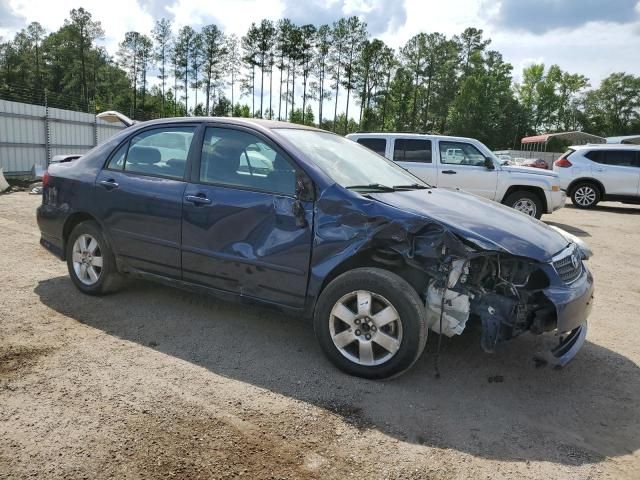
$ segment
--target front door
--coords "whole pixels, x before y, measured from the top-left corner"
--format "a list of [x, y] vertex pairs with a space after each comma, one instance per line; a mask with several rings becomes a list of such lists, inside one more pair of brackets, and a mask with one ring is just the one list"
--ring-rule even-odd
[[296, 167], [286, 155], [262, 136], [248, 129], [209, 127], [205, 130], [199, 168], [195, 168], [184, 195], [182, 233], [182, 264], [184, 280], [245, 296], [294, 307], [303, 307], [305, 300], [312, 240], [313, 206], [312, 201], [301, 201], [296, 198]]
[[181, 274], [180, 263], [180, 237], [183, 195], [187, 184], [184, 178], [187, 160], [196, 126], [164, 126], [142, 131], [119, 147], [110, 158], [106, 167], [97, 176], [95, 191], [96, 208], [105, 225], [116, 253], [132, 267], [147, 272], [180, 279]]
[[439, 187], [458, 189], [493, 200], [495, 200], [497, 186], [498, 174], [495, 169], [490, 169], [485, 166], [485, 157], [473, 144], [457, 141], [438, 141], [439, 147], [438, 182]]

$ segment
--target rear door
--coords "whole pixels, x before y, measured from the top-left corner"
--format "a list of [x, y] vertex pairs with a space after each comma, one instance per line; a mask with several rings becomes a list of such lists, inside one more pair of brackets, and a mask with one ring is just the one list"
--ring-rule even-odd
[[485, 156], [471, 143], [460, 141], [448, 141], [438, 140], [439, 159], [438, 168], [438, 187], [455, 188], [466, 191], [495, 201], [498, 173], [496, 169], [490, 169], [485, 166]]
[[608, 195], [632, 196], [638, 196], [638, 187], [640, 180], [640, 170], [637, 157], [637, 152], [629, 149], [597, 149], [586, 153], [585, 157], [592, 161], [591, 168], [592, 176], [598, 180], [603, 184]]
[[109, 159], [105, 169], [99, 173], [96, 183], [96, 206], [112, 241], [116, 253], [132, 267], [147, 272], [180, 279], [180, 236], [183, 196], [187, 183], [184, 178], [193, 136], [197, 128], [194, 124], [151, 128], [140, 132], [120, 146]]
[[393, 152], [392, 159], [401, 166], [432, 186], [438, 186], [438, 173], [432, 157], [432, 141], [427, 139], [395, 138], [393, 141]]
[[191, 180], [184, 193], [182, 232], [182, 264], [184, 280], [220, 290], [279, 304], [301, 308], [305, 301], [312, 240], [313, 201], [296, 198], [296, 177], [302, 174], [288, 156], [262, 135], [246, 128], [209, 126], [205, 131], [198, 162], [194, 166]]

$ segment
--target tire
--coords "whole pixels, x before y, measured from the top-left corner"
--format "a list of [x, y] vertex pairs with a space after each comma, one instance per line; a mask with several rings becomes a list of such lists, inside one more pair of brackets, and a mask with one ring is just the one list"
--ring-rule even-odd
[[595, 207], [601, 199], [601, 195], [599, 187], [595, 184], [591, 182], [580, 182], [571, 189], [571, 198], [574, 205], [578, 208], [587, 209]]
[[77, 225], [71, 232], [66, 245], [66, 258], [69, 274], [74, 284], [81, 292], [91, 295], [104, 295], [115, 291], [122, 285], [122, 278], [117, 269], [114, 255], [99, 226], [95, 221], [86, 221]]
[[424, 305], [414, 288], [401, 277], [391, 272], [376, 268], [358, 268], [340, 275], [327, 285], [319, 297], [314, 316], [314, 330], [322, 350], [332, 363], [347, 374], [370, 379], [381, 379], [399, 375], [411, 367], [423, 352], [427, 338], [426, 314]]
[[503, 202], [503, 204], [532, 217], [540, 219], [543, 213], [543, 204], [539, 196], [532, 192], [523, 190], [510, 193]]

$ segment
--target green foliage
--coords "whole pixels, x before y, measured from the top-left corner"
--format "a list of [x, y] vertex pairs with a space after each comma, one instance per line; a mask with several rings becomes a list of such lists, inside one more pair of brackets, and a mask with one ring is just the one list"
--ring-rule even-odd
[[[296, 25], [288, 19], [254, 22], [241, 39], [225, 34], [217, 25], [205, 25], [197, 31], [185, 24], [174, 38], [171, 21], [159, 19], [148, 37], [144, 32], [127, 32], [121, 42], [115, 60], [95, 42], [105, 36], [101, 24], [84, 8], [73, 9], [61, 28], [48, 34], [36, 21], [17, 33], [13, 39], [0, 44], [0, 97], [30, 103], [44, 103], [61, 108], [89, 111], [115, 109], [139, 119], [188, 114], [288, 119], [296, 123], [319, 126], [342, 134], [357, 131], [408, 131], [463, 135], [477, 138], [493, 147], [507, 147], [518, 143], [522, 136], [544, 132], [584, 130], [601, 135], [618, 135], [640, 132], [640, 78], [626, 73], [613, 73], [593, 89], [584, 75], [564, 71], [557, 65], [532, 64], [523, 70], [519, 84], [512, 83], [512, 67], [490, 45], [482, 30], [470, 27], [454, 37], [435, 32], [417, 34], [396, 52], [382, 41], [369, 36], [366, 24], [356, 17], [340, 18], [331, 25]], [[159, 79], [149, 86], [150, 76]]]

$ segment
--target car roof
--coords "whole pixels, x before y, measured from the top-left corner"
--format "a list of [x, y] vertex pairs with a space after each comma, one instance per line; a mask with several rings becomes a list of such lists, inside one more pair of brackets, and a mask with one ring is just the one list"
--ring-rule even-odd
[[311, 127], [293, 123], [271, 120], [254, 118], [234, 117], [206, 117], [195, 116], [191, 117], [171, 117], [137, 123], [136, 126], [144, 126], [161, 125], [171, 123], [205, 123], [209, 122], [224, 123], [242, 126], [248, 126], [253, 127], [258, 126], [265, 129], [297, 129], [323, 132], [327, 131]]
[[432, 134], [425, 134], [402, 132], [357, 132], [347, 135], [347, 138], [379, 138], [383, 137], [388, 138], [404, 138], [427, 139], [433, 140], [435, 139], [461, 141], [478, 141], [477, 139], [466, 137], [452, 136]]
[[640, 145], [622, 144], [588, 144], [584, 145], [579, 145], [567, 147], [573, 150], [583, 150], [587, 149], [592, 150], [598, 150], [602, 149], [607, 150], [640, 150]]

